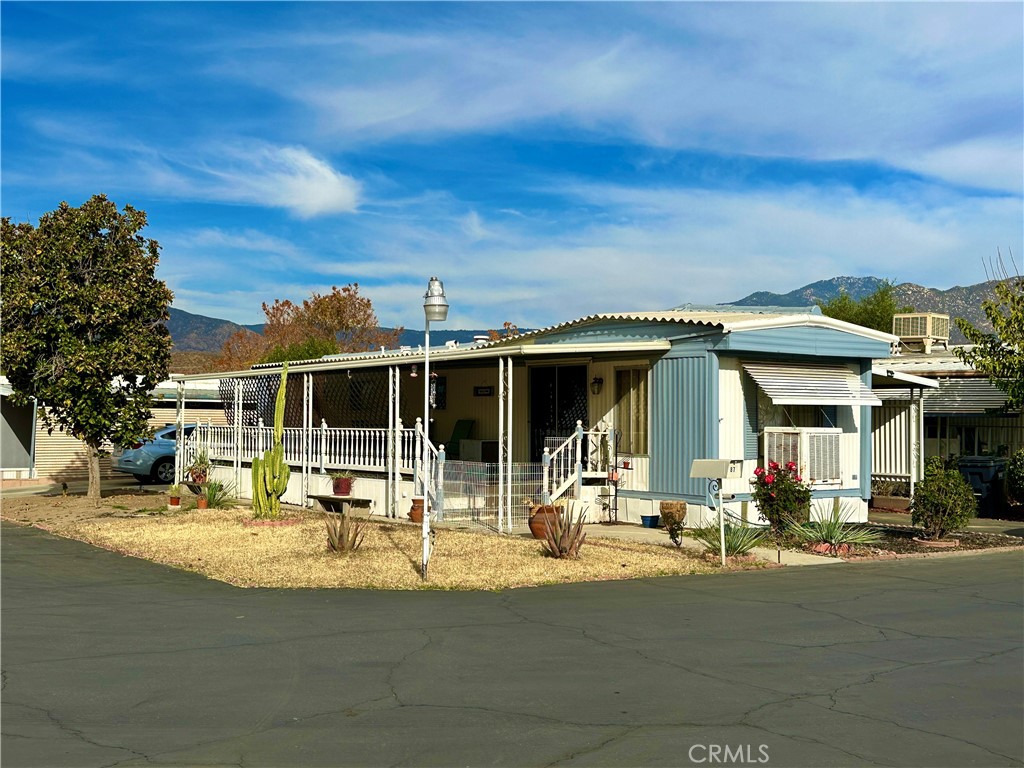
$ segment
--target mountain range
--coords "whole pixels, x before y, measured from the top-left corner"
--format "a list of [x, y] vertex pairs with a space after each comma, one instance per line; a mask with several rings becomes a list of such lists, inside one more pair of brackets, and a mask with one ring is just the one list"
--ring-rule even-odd
[[[171, 368], [176, 373], [212, 371], [212, 359], [231, 335], [244, 328], [262, 333], [262, 324], [244, 326], [228, 321], [171, 308], [167, 325], [174, 343], [174, 360]], [[976, 327], [991, 329], [981, 308], [982, 301], [993, 298], [995, 280], [968, 286], [959, 286], [946, 290], [929, 288], [913, 283], [895, 284], [894, 296], [899, 304], [915, 307], [916, 311], [946, 313], [952, 318], [962, 317]], [[841, 276], [812, 283], [784, 294], [757, 292], [727, 304], [740, 307], [754, 306], [807, 307], [819, 302], [827, 302], [845, 292], [856, 300], [875, 292], [884, 282], [881, 278]], [[450, 330], [432, 332], [432, 347], [453, 340], [468, 344], [477, 335], [487, 335], [487, 330]], [[399, 341], [401, 345], [415, 346], [423, 344], [423, 330], [403, 330]], [[952, 343], [962, 343], [964, 338], [954, 326], [951, 331]]]

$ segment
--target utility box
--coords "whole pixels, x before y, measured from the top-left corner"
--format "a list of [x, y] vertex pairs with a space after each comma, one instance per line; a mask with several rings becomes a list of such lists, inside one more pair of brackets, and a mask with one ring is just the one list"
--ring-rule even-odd
[[1004, 511], [1006, 502], [1005, 484], [1007, 459], [993, 456], [961, 456], [958, 462], [958, 469], [971, 485], [978, 503], [978, 515], [994, 517]]

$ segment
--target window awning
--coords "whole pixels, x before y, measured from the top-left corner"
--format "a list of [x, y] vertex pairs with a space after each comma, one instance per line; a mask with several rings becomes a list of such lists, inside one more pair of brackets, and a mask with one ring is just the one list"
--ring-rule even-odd
[[746, 363], [742, 365], [775, 405], [851, 405], [879, 406], [883, 403], [852, 371], [843, 366], [778, 364], [772, 363]]

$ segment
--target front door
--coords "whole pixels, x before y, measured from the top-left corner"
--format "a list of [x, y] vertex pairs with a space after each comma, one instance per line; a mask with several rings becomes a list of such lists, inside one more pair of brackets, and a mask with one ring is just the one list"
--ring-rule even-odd
[[588, 390], [586, 365], [548, 366], [530, 368], [530, 431], [531, 437], [530, 452], [532, 461], [540, 461], [547, 441], [552, 438], [564, 439], [574, 433], [577, 421], [582, 421], [586, 427], [588, 420]]

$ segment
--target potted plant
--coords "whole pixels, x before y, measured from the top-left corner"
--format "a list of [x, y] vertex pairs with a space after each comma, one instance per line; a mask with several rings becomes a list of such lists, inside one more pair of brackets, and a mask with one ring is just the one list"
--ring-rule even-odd
[[345, 470], [330, 473], [332, 484], [333, 494], [340, 496], [350, 496], [352, 492], [352, 487], [354, 479], [354, 473]]
[[175, 484], [168, 487], [169, 499], [169, 505], [173, 507], [180, 506], [181, 500], [181, 494], [180, 485]]
[[529, 528], [534, 538], [541, 540], [545, 540], [547, 535], [545, 530], [560, 521], [563, 509], [565, 505], [564, 500], [558, 500], [553, 504], [543, 505], [537, 505], [531, 508], [531, 515], [528, 521]]
[[217, 480], [209, 480], [202, 484], [199, 495], [197, 498], [197, 508], [202, 509], [212, 508], [215, 509], [226, 509], [231, 507], [235, 500], [232, 495], [233, 489], [230, 485]]
[[412, 505], [409, 514], [410, 520], [415, 523], [422, 523], [424, 511], [424, 496], [412, 496]]
[[208, 480], [211, 467], [212, 466], [205, 449], [200, 449], [197, 453], [192, 463], [184, 470], [192, 482], [187, 484], [193, 492], [198, 493], [198, 486], [200, 486]]

